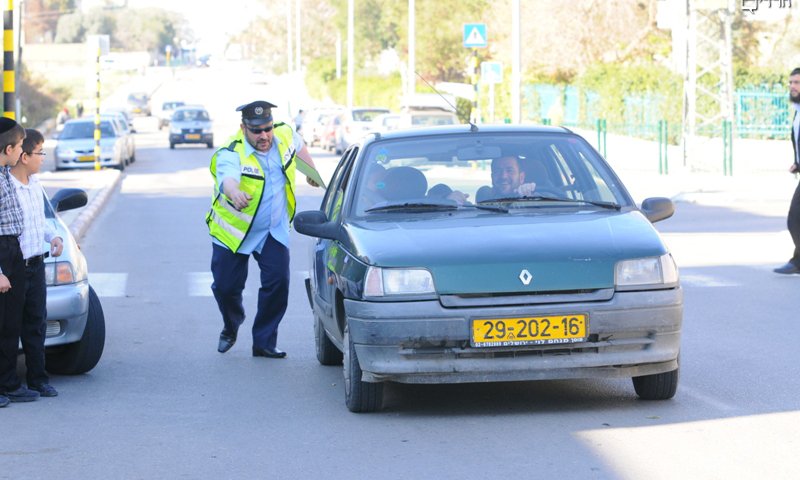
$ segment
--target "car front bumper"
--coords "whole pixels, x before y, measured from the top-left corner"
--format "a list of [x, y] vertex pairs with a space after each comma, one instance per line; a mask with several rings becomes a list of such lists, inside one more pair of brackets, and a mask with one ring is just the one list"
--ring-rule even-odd
[[172, 144], [180, 144], [193, 143], [204, 144], [213, 143], [213, 134], [172, 134], [172, 132], [169, 136], [169, 142]]
[[47, 310], [45, 347], [53, 347], [77, 342], [82, 339], [87, 320], [89, 305], [89, 285], [86, 280], [75, 284], [52, 286], [47, 286]]
[[[406, 383], [448, 383], [613, 377], [630, 377], [668, 372], [677, 368], [682, 323], [683, 297], [681, 288], [641, 292], [616, 292], [609, 301], [496, 307], [445, 308], [438, 301], [394, 302], [371, 302], [344, 300], [348, 324], [365, 382], [391, 381]], [[588, 340], [582, 343], [527, 346], [479, 348], [470, 346], [470, 322], [477, 318], [531, 317], [575, 313], [588, 313]]]

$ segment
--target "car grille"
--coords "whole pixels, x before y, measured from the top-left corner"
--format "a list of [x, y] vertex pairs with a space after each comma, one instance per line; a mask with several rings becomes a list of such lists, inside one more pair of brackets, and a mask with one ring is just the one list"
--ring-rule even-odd
[[443, 307], [448, 308], [499, 307], [504, 306], [535, 305], [539, 304], [562, 303], [597, 302], [612, 300], [614, 293], [613, 287], [606, 289], [555, 291], [525, 294], [495, 294], [453, 295], [440, 295], [440, 302]]
[[202, 128], [185, 128], [181, 130], [183, 134], [194, 134], [192, 133], [198, 134], [202, 133]]
[[591, 334], [586, 342], [570, 345], [561, 344], [506, 347], [474, 348], [469, 345], [469, 341], [457, 341], [443, 342], [437, 345], [418, 343], [402, 345], [398, 353], [403, 356], [416, 357], [428, 355], [433, 356], [442, 356], [454, 358], [504, 358], [530, 356], [540, 357], [564, 355], [600, 353], [607, 349], [618, 351], [625, 350], [643, 350], [656, 341], [648, 336], [640, 337], [609, 339], [600, 339], [597, 334]]

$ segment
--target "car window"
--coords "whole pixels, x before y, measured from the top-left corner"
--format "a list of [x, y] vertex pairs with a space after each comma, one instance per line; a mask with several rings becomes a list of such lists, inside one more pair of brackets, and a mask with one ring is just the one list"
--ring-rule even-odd
[[362, 121], [367, 122], [372, 121], [376, 117], [382, 114], [389, 113], [389, 110], [383, 109], [372, 109], [366, 110], [353, 110], [352, 115], [354, 121]]
[[523, 132], [499, 133], [486, 132], [433, 136], [415, 136], [375, 141], [367, 145], [354, 177], [358, 178], [353, 206], [355, 215], [367, 215], [369, 209], [379, 206], [426, 203], [447, 201], [449, 194], [455, 191], [465, 194], [469, 203], [507, 197], [520, 198], [518, 190], [504, 194], [503, 179], [494, 186], [492, 178], [492, 165], [495, 160], [511, 156], [516, 166], [518, 184], [535, 184], [534, 194], [541, 197], [556, 198], [559, 202], [513, 202], [512, 208], [524, 208], [586, 206], [586, 201], [606, 202], [621, 205], [629, 205], [631, 201], [617, 183], [616, 177], [605, 163], [586, 142], [576, 135], [541, 132]]
[[333, 220], [338, 219], [343, 199], [343, 194], [346, 187], [353, 159], [358, 151], [355, 148], [346, 152], [343, 156], [332, 178], [328, 189], [322, 202], [321, 210], [326, 213], [329, 220]]
[[[81, 121], [83, 122], [67, 122], [58, 138], [62, 140], [79, 139], [94, 138], [94, 128], [95, 126], [93, 122]], [[116, 132], [109, 120], [100, 122], [101, 137], [116, 137]]]
[[208, 121], [209, 117], [207, 112], [203, 110], [179, 110], [175, 112], [172, 118], [173, 121]]

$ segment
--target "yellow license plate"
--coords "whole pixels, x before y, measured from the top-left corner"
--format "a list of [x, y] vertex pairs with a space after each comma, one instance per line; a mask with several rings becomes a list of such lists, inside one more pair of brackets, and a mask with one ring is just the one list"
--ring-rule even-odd
[[493, 319], [476, 319], [472, 320], [471, 341], [473, 347], [518, 346], [575, 343], [585, 341], [587, 337], [588, 321], [586, 314], [561, 314], [548, 316]]
[[190, 140], [199, 140], [201, 137], [201, 135], [199, 134], [186, 134], [185, 137]]
[[77, 158], [77, 161], [84, 162], [94, 161], [95, 159], [93, 155], [86, 155], [82, 156], [78, 156]]

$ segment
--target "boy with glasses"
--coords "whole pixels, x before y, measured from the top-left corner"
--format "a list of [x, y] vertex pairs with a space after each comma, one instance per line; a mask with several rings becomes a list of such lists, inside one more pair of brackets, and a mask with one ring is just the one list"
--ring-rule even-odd
[[[19, 162], [11, 169], [12, 179], [23, 213], [23, 229], [19, 239], [20, 246], [24, 260], [26, 284], [21, 332], [20, 336], [25, 357], [28, 388], [37, 392], [44, 397], [53, 397], [59, 394], [51, 385], [45, 370], [45, 354], [44, 345], [46, 333], [46, 286], [44, 260], [48, 255], [59, 256], [63, 249], [63, 241], [45, 217], [43, 191], [38, 179], [38, 174], [46, 154], [43, 149], [44, 139], [41, 133], [33, 129], [27, 129]], [[46, 251], [43, 247], [45, 241], [51, 245]]]

